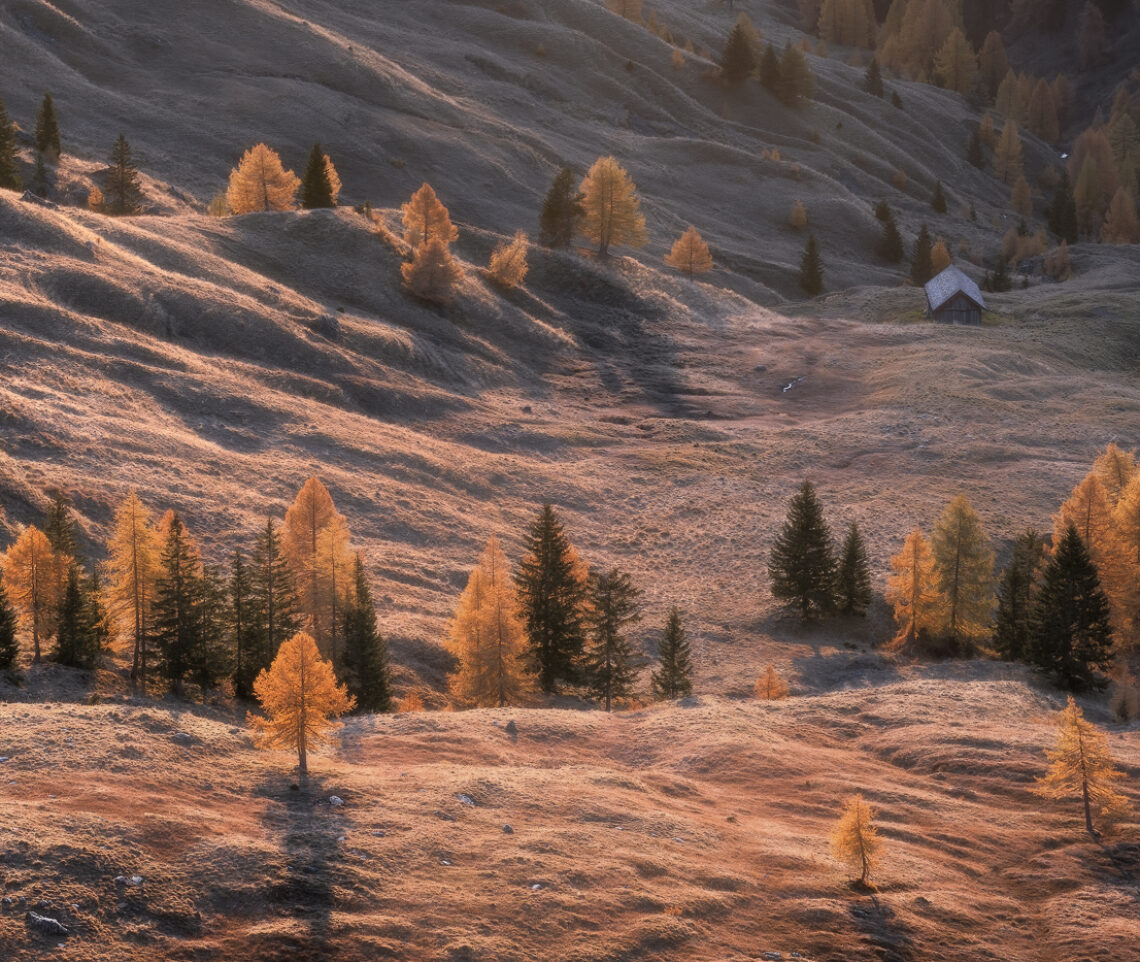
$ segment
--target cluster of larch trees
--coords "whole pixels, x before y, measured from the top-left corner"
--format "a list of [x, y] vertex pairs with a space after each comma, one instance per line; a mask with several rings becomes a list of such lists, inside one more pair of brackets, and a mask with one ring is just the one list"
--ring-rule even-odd
[[[362, 710], [387, 711], [391, 697], [386, 647], [380, 634], [362, 556], [351, 551], [349, 528], [322, 482], [311, 477], [298, 494], [281, 524], [269, 517], [247, 547], [234, 550], [225, 569], [207, 561], [179, 513], [170, 509], [158, 519], [132, 490], [117, 509], [105, 565], [89, 565], [82, 554], [80, 532], [65, 496], [56, 494], [42, 530], [33, 524], [24, 528], [2, 558], [0, 625], [12, 623], [4, 613], [10, 605], [31, 640], [33, 662], [48, 655], [62, 664], [93, 670], [116, 637], [128, 645], [131, 681], [141, 693], [167, 687], [182, 696], [191, 685], [204, 695], [228, 680], [238, 698], [252, 697], [258, 676], [271, 664], [281, 645], [303, 627], [345, 680]], [[0, 667], [12, 669], [19, 649], [0, 626]]]
[[[456, 658], [457, 669], [448, 681], [453, 704], [459, 707], [491, 707], [522, 703], [536, 692], [552, 693], [566, 687], [585, 691], [610, 711], [615, 703], [631, 698], [640, 666], [627, 631], [642, 619], [641, 593], [628, 573], [615, 569], [592, 572], [570, 541], [552, 505], [545, 505], [524, 534], [524, 555], [513, 570], [496, 537], [491, 536], [469, 578], [447, 630], [445, 645]], [[650, 678], [655, 698], [674, 699], [692, 692], [691, 651], [679, 609], [673, 606], [668, 614], [659, 645], [659, 665]]]

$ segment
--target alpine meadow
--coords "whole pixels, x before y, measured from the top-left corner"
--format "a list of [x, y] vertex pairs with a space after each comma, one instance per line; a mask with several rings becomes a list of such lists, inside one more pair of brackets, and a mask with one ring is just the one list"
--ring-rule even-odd
[[1140, 962], [1140, 0], [0, 0], [0, 962]]

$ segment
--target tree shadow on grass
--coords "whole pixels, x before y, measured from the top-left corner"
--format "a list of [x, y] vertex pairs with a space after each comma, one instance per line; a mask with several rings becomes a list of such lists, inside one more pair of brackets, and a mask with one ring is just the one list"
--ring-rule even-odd
[[857, 883], [852, 883], [853, 891], [869, 893], [869, 902], [861, 901], [851, 906], [850, 914], [856, 927], [875, 952], [881, 962], [912, 962], [919, 958], [909, 928], [900, 921], [892, 909], [881, 901], [878, 895]]
[[278, 839], [285, 860], [280, 872], [266, 879], [266, 908], [267, 914], [294, 918], [300, 923], [296, 932], [284, 937], [291, 959], [335, 959], [339, 950], [332, 940], [332, 915], [335, 908], [334, 882], [343, 869], [342, 845], [338, 840], [344, 829], [340, 809], [330, 806], [324, 778], [312, 775], [296, 781], [295, 776], [281, 775], [268, 778], [258, 788], [257, 793], [269, 801], [262, 819], [264, 827]]

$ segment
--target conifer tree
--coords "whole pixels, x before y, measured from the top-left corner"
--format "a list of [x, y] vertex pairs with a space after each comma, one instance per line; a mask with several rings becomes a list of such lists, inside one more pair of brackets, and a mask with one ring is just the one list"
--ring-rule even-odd
[[872, 56], [870, 63], [865, 74], [864, 83], [864, 88], [867, 93], [880, 98], [884, 97], [884, 87], [882, 79], [881, 69], [877, 57]]
[[408, 291], [422, 300], [439, 304], [450, 304], [454, 290], [462, 275], [462, 270], [445, 243], [439, 238], [434, 238], [416, 249], [412, 260], [404, 263], [401, 268], [401, 274]]
[[17, 190], [22, 189], [22, 179], [20, 173], [17, 151], [16, 130], [8, 115], [2, 99], [0, 99], [0, 189]]
[[935, 212], [944, 214], [947, 210], [947, 200], [940, 180], [937, 180], [935, 188], [931, 200], [931, 207]]
[[965, 96], [969, 95], [977, 75], [977, 59], [973, 49], [960, 29], [955, 28], [946, 39], [935, 57], [935, 70], [942, 86]]
[[879, 255], [889, 263], [894, 264], [901, 262], [905, 255], [903, 242], [896, 223], [893, 212], [887, 206], [885, 215], [882, 219], [883, 225], [883, 234], [878, 247]]
[[794, 203], [789, 216], [788, 223], [793, 229], [800, 230], [807, 226], [808, 222], [808, 217], [806, 209], [801, 201], [798, 198]]
[[251, 601], [251, 639], [247, 654], [243, 658], [240, 673], [235, 672], [235, 691], [239, 697], [248, 698], [253, 695], [253, 683], [261, 671], [269, 667], [279, 647], [299, 630], [300, 624], [296, 591], [292, 570], [282, 544], [282, 539], [271, 518], [267, 518], [264, 529], [259, 533], [250, 556], [249, 573]]
[[1032, 195], [1030, 187], [1023, 175], [1018, 175], [1011, 192], [1010, 203], [1013, 210], [1026, 217], [1032, 215]]
[[496, 537], [491, 536], [476, 566], [472, 571], [448, 631], [447, 645], [458, 661], [458, 671], [448, 679], [451, 692], [460, 703], [480, 707], [501, 707], [518, 703], [530, 687], [526, 657], [526, 637], [520, 614], [516, 590], [510, 579], [507, 560]]
[[544, 199], [539, 222], [539, 243], [549, 248], [566, 248], [570, 246], [579, 229], [584, 213], [583, 202], [584, 196], [576, 187], [576, 176], [572, 168], [564, 166], [556, 176]]
[[42, 157], [51, 162], [57, 161], [61, 155], [60, 133], [53, 99], [50, 93], [45, 93], [38, 112], [35, 126], [34, 141], [37, 152]]
[[386, 643], [378, 628], [375, 607], [360, 553], [355, 558], [353, 574], [354, 586], [350, 603], [345, 615], [345, 646], [343, 665], [349, 691], [355, 699], [357, 709], [363, 712], [381, 713], [390, 711], [392, 706], [392, 691]]
[[995, 172], [1005, 184], [1015, 181], [1022, 171], [1022, 146], [1016, 121], [1012, 119], [1007, 119], [1004, 125], [994, 153], [993, 163]]
[[262, 142], [244, 152], [238, 167], [231, 171], [226, 197], [232, 214], [241, 214], [260, 211], [285, 211], [294, 209], [296, 194], [301, 182], [294, 173], [284, 168], [278, 155]]
[[634, 247], [641, 247], [646, 241], [644, 216], [639, 211], [640, 202], [634, 183], [625, 169], [611, 155], [597, 159], [581, 185], [583, 215], [581, 230], [586, 238], [598, 244], [598, 252], [603, 257], [607, 256], [611, 245], [624, 244]]
[[991, 103], [996, 96], [999, 87], [1009, 70], [1009, 65], [1001, 34], [994, 30], [989, 32], [984, 40], [979, 59], [979, 68], [983, 90]]
[[0, 671], [11, 672], [15, 669], [19, 655], [19, 646], [16, 632], [17, 624], [17, 619], [15, 611], [9, 600], [2, 573], [0, 571]]
[[56, 648], [54, 660], [62, 665], [89, 670], [97, 667], [109, 637], [109, 630], [102, 606], [97, 579], [87, 580], [78, 562], [74, 560], [70, 562], [57, 617]]
[[175, 513], [169, 520], [162, 550], [153, 606], [156, 673], [171, 686], [176, 696], [182, 697], [185, 683], [196, 663], [205, 641], [204, 634], [211, 626], [206, 623], [207, 588], [203, 580], [202, 561], [179, 516]]
[[297, 751], [299, 772], [303, 776], [308, 774], [308, 751], [325, 743], [331, 730], [339, 726], [333, 719], [353, 709], [354, 702], [344, 685], [338, 685], [330, 662], [322, 660], [315, 641], [307, 634], [299, 632], [281, 645], [270, 667], [260, 673], [254, 683], [254, 691], [267, 717], [250, 717], [258, 746], [266, 748], [288, 748]]
[[32, 635], [34, 664], [40, 663], [42, 656], [42, 643], [54, 633], [54, 616], [58, 606], [60, 586], [53, 575], [57, 559], [48, 539], [40, 529], [31, 525], [23, 530], [13, 545], [8, 548], [3, 565], [10, 600], [16, 609], [22, 624]]
[[801, 98], [810, 99], [814, 91], [814, 80], [810, 69], [800, 47], [789, 42], [786, 46], [780, 61], [780, 79], [777, 93], [783, 103], [789, 106], [796, 106]]
[[1093, 825], [1093, 808], [1104, 825], [1111, 828], [1117, 820], [1130, 814], [1131, 807], [1126, 798], [1116, 790], [1116, 783], [1124, 777], [1115, 767], [1105, 733], [1084, 718], [1083, 714], [1070, 694], [1066, 708], [1058, 716], [1058, 735], [1056, 747], [1046, 751], [1050, 766], [1045, 776], [1037, 781], [1036, 793], [1050, 799], [1081, 798], [1086, 830], [1095, 839], [1102, 835]]
[[899, 630], [895, 640], [896, 644], [910, 646], [928, 641], [931, 635], [941, 629], [946, 605], [939, 585], [934, 558], [929, 543], [917, 527], [908, 536], [901, 551], [890, 560], [894, 573], [887, 580], [886, 601], [894, 607], [894, 617]]
[[610, 712], [614, 700], [625, 698], [631, 694], [636, 672], [631, 644], [625, 632], [628, 627], [640, 621], [640, 590], [633, 585], [630, 575], [615, 568], [590, 578], [590, 604], [587, 619], [590, 643], [584, 662], [585, 673], [592, 694], [604, 703], [605, 711]]
[[927, 226], [922, 224], [915, 242], [910, 274], [911, 281], [917, 286], [921, 286], [928, 282], [933, 275], [932, 262], [932, 243]]
[[674, 700], [692, 694], [692, 675], [691, 650], [679, 608], [674, 605], [669, 612], [658, 652], [659, 668], [652, 675], [651, 681], [654, 697], [660, 700]]
[[780, 92], [781, 80], [780, 60], [770, 41], [766, 46], [760, 61], [759, 76], [761, 85], [771, 94], [778, 96]]
[[729, 83], [735, 85], [741, 83], [751, 75], [756, 66], [752, 44], [741, 26], [738, 22], [729, 33], [720, 63], [722, 77]]
[[970, 654], [978, 641], [989, 632], [994, 604], [993, 554], [979, 517], [966, 497], [958, 494], [948, 505], [934, 526], [931, 543], [939, 589], [945, 601], [945, 633], [957, 651]]
[[553, 692], [559, 682], [577, 682], [584, 643], [584, 621], [587, 587], [584, 566], [574, 550], [552, 506], [546, 503], [524, 537], [524, 555], [515, 576], [521, 612], [541, 688], [545, 692]]
[[308, 209], [331, 208], [337, 206], [330, 174], [331, 162], [319, 143], [314, 143], [311, 149], [301, 183], [301, 208]]
[[108, 543], [111, 611], [121, 632], [130, 636], [133, 642], [131, 679], [145, 694], [148, 665], [148, 641], [152, 625], [152, 607], [161, 549], [150, 512], [132, 489], [115, 514], [113, 535]]
[[110, 167], [105, 184], [104, 199], [104, 211], [112, 216], [136, 215], [141, 209], [143, 196], [139, 181], [139, 172], [132, 159], [131, 146], [121, 132], [112, 149], [110, 160]]
[[878, 866], [882, 845], [874, 822], [877, 812], [859, 794], [846, 800], [840, 819], [831, 836], [831, 850], [834, 858], [860, 872], [858, 883], [866, 887], [869, 883], [870, 873]]
[[1035, 87], [1027, 108], [1027, 125], [1032, 133], [1049, 143], [1056, 143], [1060, 135], [1060, 129], [1055, 96], [1052, 86], [1041, 78]]
[[810, 234], [801, 259], [801, 265], [799, 281], [800, 286], [809, 296], [814, 297], [822, 293], [823, 289], [823, 265], [817, 241], [813, 233]]
[[203, 565], [196, 582], [196, 622], [186, 678], [203, 694], [217, 687], [223, 679], [233, 675], [233, 654], [226, 628], [228, 620], [226, 583], [217, 569], [209, 565]]
[[233, 678], [235, 693], [242, 698], [249, 698], [252, 693], [252, 680], [265, 664], [259, 664], [255, 669], [253, 663], [258, 644], [255, 616], [255, 604], [249, 566], [242, 552], [238, 549], [231, 557], [227, 597], [226, 627], [229, 633], [233, 659]]
[[1102, 240], [1107, 243], [1116, 244], [1135, 244], [1140, 242], [1140, 219], [1137, 215], [1136, 203], [1130, 191], [1121, 185], [1115, 192], [1107, 212], [1101, 234]]
[[445, 249], [458, 238], [458, 230], [452, 224], [448, 210], [439, 200], [433, 188], [426, 181], [401, 208], [404, 233], [404, 240], [414, 249], [420, 248], [437, 239]]
[[1119, 503], [1124, 492], [1138, 472], [1138, 467], [1135, 452], [1123, 450], [1114, 442], [1110, 442], [1094, 462], [1093, 471], [1103, 487], [1110, 508], [1115, 509]]
[[510, 241], [503, 242], [496, 247], [491, 256], [487, 273], [493, 281], [505, 288], [513, 288], [522, 285], [528, 272], [527, 254], [529, 245], [527, 234], [519, 229]]
[[282, 533], [281, 546], [290, 567], [298, 594], [298, 609], [310, 634], [322, 649], [332, 652], [337, 632], [336, 612], [348, 586], [343, 580], [338, 589], [335, 577], [336, 571], [344, 567], [348, 537], [346, 520], [336, 509], [329, 491], [317, 477], [311, 477], [303, 485], [287, 512]]
[[1111, 664], [1112, 631], [1108, 599], [1101, 588], [1097, 570], [1075, 525], [1070, 522], [1061, 537], [1044, 572], [1034, 607], [1030, 661], [1053, 676], [1062, 689], [1076, 690], [1093, 687], [1096, 669], [1107, 670]]
[[754, 687], [754, 693], [758, 699], [769, 701], [785, 699], [789, 693], [789, 686], [785, 680], [779, 673], [773, 663], [768, 663], [763, 674], [757, 680]]
[[967, 148], [966, 158], [971, 165], [980, 170], [984, 170], [985, 166], [985, 156], [981, 134], [979, 128], [975, 128], [971, 135]]
[[1040, 534], [1034, 530], [1027, 530], [1016, 539], [1009, 562], [1003, 571], [997, 591], [997, 608], [993, 641], [996, 652], [1003, 658], [1010, 661], [1024, 660], [1029, 654], [1032, 637], [1032, 619], [1038, 586], [1044, 561], [1044, 545]]
[[690, 225], [686, 230], [675, 242], [670, 252], [664, 259], [667, 265], [685, 273], [691, 280], [695, 274], [710, 271], [714, 266], [708, 246], [694, 226]]
[[931, 255], [931, 277], [936, 276], [951, 265], [952, 261], [949, 251], [943, 239], [939, 237], [932, 248]]
[[847, 533], [841, 553], [836, 583], [836, 605], [840, 613], [847, 616], [864, 616], [873, 599], [869, 562], [865, 544], [856, 522], [852, 521]]
[[822, 507], [810, 481], [805, 481], [790, 502], [787, 518], [771, 549], [769, 571], [773, 596], [795, 610], [804, 622], [833, 610], [835, 602], [836, 564], [831, 535], [823, 515]]

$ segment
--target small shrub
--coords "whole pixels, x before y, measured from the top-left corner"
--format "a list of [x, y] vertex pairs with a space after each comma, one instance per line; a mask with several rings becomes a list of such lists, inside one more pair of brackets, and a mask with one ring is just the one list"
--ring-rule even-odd
[[892, 183], [896, 189], [901, 190], [905, 189], [908, 179], [906, 174], [902, 169], [897, 169], [892, 178]]
[[1045, 257], [1044, 264], [1045, 273], [1054, 280], [1062, 282], [1072, 278], [1072, 265], [1067, 242], [1063, 241], [1057, 248]]
[[106, 205], [104, 196], [102, 192], [98, 187], [93, 185], [89, 190], [87, 206], [90, 210], [97, 213], [104, 213], [106, 209]]
[[207, 212], [209, 216], [217, 218], [222, 218], [230, 215], [231, 212], [227, 196], [225, 191], [218, 191], [211, 199], [207, 208]]
[[396, 707], [396, 713], [402, 713], [421, 712], [426, 711], [426, 706], [420, 693], [416, 691], [412, 691], [398, 700]]
[[488, 269], [488, 274], [491, 280], [505, 288], [514, 288], [520, 286], [525, 279], [528, 269], [527, 259], [528, 241], [527, 234], [521, 230], [516, 233], [511, 241], [503, 242], [492, 253]]
[[791, 228], [797, 230], [802, 230], [808, 225], [808, 218], [806, 209], [800, 200], [797, 199], [794, 204], [789, 215], [788, 223]]

